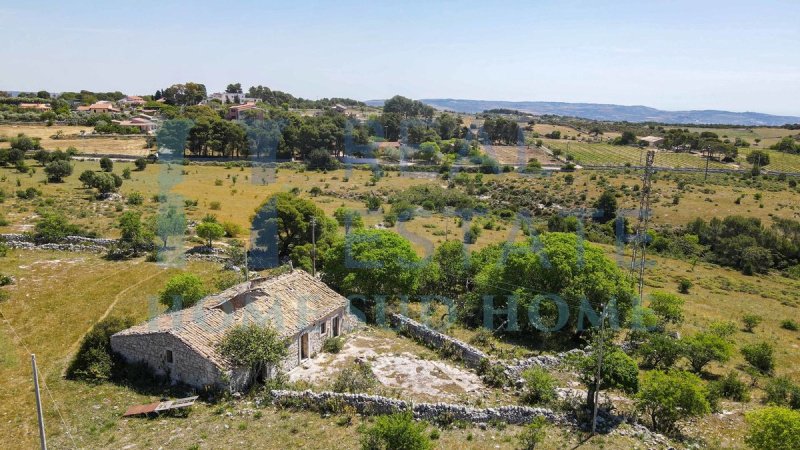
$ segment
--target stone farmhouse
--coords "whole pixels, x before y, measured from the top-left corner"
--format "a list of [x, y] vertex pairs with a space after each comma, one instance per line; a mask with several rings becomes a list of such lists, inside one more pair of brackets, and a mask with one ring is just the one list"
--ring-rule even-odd
[[[271, 376], [277, 370], [288, 371], [319, 352], [325, 339], [345, 333], [357, 325], [357, 318], [347, 311], [347, 299], [336, 293], [321, 281], [304, 271], [298, 269], [270, 278], [261, 278], [239, 284], [217, 294], [206, 297], [190, 308], [162, 314], [146, 322], [115, 334], [111, 338], [111, 348], [129, 363], [144, 362], [157, 374], [168, 376], [173, 383], [181, 382], [197, 388], [224, 388], [239, 391], [257, 379], [262, 380]], [[272, 325], [287, 342], [288, 354], [280, 367], [267, 368], [265, 373], [255, 373], [248, 367], [236, 367], [216, 350], [228, 330], [237, 325], [252, 323]]]

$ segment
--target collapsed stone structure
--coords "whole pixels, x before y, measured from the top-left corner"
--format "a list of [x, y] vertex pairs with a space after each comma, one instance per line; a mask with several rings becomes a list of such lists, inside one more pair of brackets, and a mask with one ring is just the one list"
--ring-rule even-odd
[[[348, 312], [347, 299], [339, 295], [318, 279], [301, 270], [294, 270], [271, 278], [261, 278], [236, 285], [218, 294], [204, 298], [193, 307], [160, 315], [147, 322], [117, 333], [111, 337], [111, 349], [129, 362], [142, 362], [149, 366], [158, 374], [167, 376], [174, 382], [180, 382], [199, 388], [228, 388], [235, 391], [243, 389], [256, 379], [271, 377], [276, 370], [287, 371], [319, 352], [325, 339], [347, 332], [357, 325], [357, 318]], [[288, 348], [287, 356], [279, 367], [266, 368], [263, 373], [254, 373], [250, 367], [237, 367], [217, 351], [217, 347], [231, 327], [251, 323], [273, 326], [287, 342]]]

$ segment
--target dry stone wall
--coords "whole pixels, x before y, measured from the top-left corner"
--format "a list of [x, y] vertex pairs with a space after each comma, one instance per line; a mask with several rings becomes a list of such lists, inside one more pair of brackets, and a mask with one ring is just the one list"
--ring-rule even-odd
[[437, 331], [427, 326], [405, 316], [398, 314], [392, 314], [389, 316], [391, 324], [397, 329], [400, 330], [434, 348], [443, 348], [446, 346], [469, 367], [476, 368], [480, 366], [482, 360], [489, 359], [489, 355], [477, 348], [452, 337]]
[[92, 238], [77, 236], [68, 236], [59, 243], [54, 243], [38, 244], [26, 234], [0, 234], [0, 238], [5, 241], [10, 248], [23, 249], [37, 249], [65, 251], [105, 253], [109, 247], [116, 243], [115, 239]]
[[442, 403], [414, 403], [396, 399], [372, 395], [328, 392], [274, 390], [270, 392], [274, 403], [279, 405], [304, 407], [310, 409], [324, 408], [328, 405], [339, 403], [351, 406], [359, 413], [369, 415], [383, 415], [403, 411], [412, 411], [415, 418], [430, 421], [451, 420], [449, 421], [461, 420], [472, 423], [484, 423], [499, 421], [511, 424], [527, 424], [537, 417], [542, 416], [551, 423], [567, 423], [567, 417], [547, 409], [512, 405], [493, 408], [475, 408], [465, 405]]

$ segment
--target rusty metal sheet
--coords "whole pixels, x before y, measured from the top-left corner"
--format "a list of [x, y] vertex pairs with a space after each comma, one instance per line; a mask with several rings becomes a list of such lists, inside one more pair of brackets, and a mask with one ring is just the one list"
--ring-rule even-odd
[[123, 415], [123, 417], [150, 413], [155, 412], [158, 407], [162, 402], [155, 402], [151, 403], [142, 405], [137, 405], [129, 407], [127, 411]]

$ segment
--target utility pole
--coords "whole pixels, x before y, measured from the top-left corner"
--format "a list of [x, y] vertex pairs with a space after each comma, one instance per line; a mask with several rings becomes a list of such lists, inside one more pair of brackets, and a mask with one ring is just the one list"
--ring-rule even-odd
[[47, 450], [47, 447], [42, 408], [40, 394], [38, 378], [38, 373], [35, 354], [31, 354], [31, 360], [33, 375], [36, 403], [40, 438], [42, 450]]
[[630, 276], [632, 280], [638, 278], [638, 290], [640, 302], [643, 294], [643, 282], [647, 242], [647, 230], [649, 222], [651, 182], [651, 177], [653, 169], [655, 153], [652, 149], [647, 152], [642, 185], [638, 220], [632, 247], [632, 254], [630, 270]]
[[708, 175], [709, 163], [711, 155], [711, 147], [707, 145], [706, 150], [706, 162], [704, 180], [707, 180]]
[[248, 256], [248, 252], [249, 236], [245, 244], [244, 253], [244, 265], [245, 277], [246, 281], [249, 281], [249, 273]]
[[312, 216], [310, 223], [312, 227], [312, 276], [316, 277], [316, 247], [315, 234], [316, 218]]
[[596, 422], [598, 409], [600, 385], [601, 385], [602, 372], [601, 368], [602, 366], [605, 341], [604, 327], [606, 316], [606, 309], [603, 303], [602, 308], [600, 328], [600, 339], [599, 348], [595, 350], [598, 352], [597, 371], [596, 370], [595, 386], [593, 398], [592, 426], [591, 431], [592, 436], [596, 433]]

